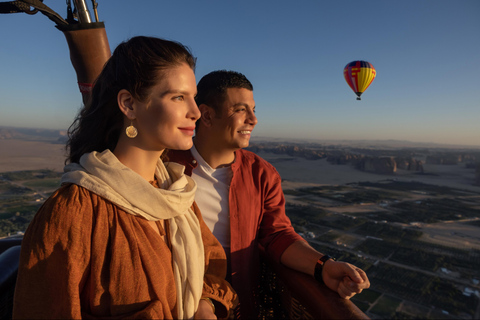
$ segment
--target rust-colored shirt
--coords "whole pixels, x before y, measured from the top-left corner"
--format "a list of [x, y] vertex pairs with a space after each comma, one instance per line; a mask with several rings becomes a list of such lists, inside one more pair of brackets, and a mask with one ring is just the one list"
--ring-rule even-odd
[[[14, 318], [63, 318], [97, 318], [110, 317], [114, 318], [171, 319], [176, 317], [176, 290], [173, 273], [171, 250], [144, 218], [128, 214], [116, 205], [77, 185], [68, 185], [60, 188], [47, 200], [29, 225], [23, 240], [14, 303]], [[236, 294], [224, 279], [226, 274], [226, 261], [223, 249], [203, 221], [195, 204], [193, 208], [200, 222], [205, 251], [205, 271], [203, 295], [217, 301], [217, 316], [226, 317], [228, 310], [236, 304]], [[161, 224], [157, 222], [159, 229], [163, 231]]]
[[[235, 151], [235, 162], [231, 165], [233, 176], [230, 184], [229, 197], [230, 235], [231, 254], [230, 258], [231, 270], [231, 282], [239, 297], [239, 315], [243, 318], [253, 318], [257, 316], [254, 299], [259, 283], [260, 272], [259, 245], [265, 249], [266, 253], [272, 256], [275, 260], [280, 261], [283, 252], [295, 241], [304, 241], [304, 239], [296, 233], [289, 219], [285, 213], [285, 200], [281, 185], [281, 179], [276, 169], [268, 162], [252, 152], [242, 149]], [[197, 164], [190, 150], [184, 151], [170, 150], [168, 154], [169, 161], [174, 161], [185, 166], [185, 174], [190, 175]]]

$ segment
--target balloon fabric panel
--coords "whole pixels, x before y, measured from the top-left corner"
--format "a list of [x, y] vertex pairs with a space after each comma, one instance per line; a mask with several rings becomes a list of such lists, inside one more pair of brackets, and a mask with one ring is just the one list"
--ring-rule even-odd
[[357, 95], [359, 97], [370, 85], [376, 77], [376, 72], [372, 64], [366, 61], [362, 61], [354, 61], [346, 65], [344, 69], [344, 76], [347, 83], [351, 88]]

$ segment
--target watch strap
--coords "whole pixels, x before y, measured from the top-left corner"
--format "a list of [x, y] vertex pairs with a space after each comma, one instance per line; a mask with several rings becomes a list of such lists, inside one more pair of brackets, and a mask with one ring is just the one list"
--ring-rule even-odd
[[324, 255], [319, 259], [318, 259], [316, 264], [315, 266], [314, 277], [318, 282], [323, 283], [322, 273], [323, 267], [326, 261], [331, 260], [329, 259], [335, 260], [335, 259], [328, 255]]

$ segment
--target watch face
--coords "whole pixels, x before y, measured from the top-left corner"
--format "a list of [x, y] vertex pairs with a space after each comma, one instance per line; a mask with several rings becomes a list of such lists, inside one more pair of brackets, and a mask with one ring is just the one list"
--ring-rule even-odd
[[322, 265], [328, 260], [332, 258], [328, 255], [325, 255], [323, 256], [318, 260], [322, 262]]

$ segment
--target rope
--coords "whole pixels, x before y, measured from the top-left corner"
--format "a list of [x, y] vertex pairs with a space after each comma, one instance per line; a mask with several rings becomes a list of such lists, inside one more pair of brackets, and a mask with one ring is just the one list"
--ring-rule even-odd
[[[24, 12], [28, 14], [35, 14], [39, 11], [46, 16], [51, 20], [58, 26], [65, 26], [69, 24], [57, 13], [46, 5], [42, 3], [42, 0], [17, 0], [19, 1], [0, 2], [0, 13], [13, 13]], [[31, 11], [31, 7], [35, 8]]]
[[21, 1], [12, 1], [8, 2], [1, 2], [0, 5], [0, 14], [6, 13], [5, 14], [13, 13], [24, 12], [28, 14], [34, 14], [38, 12], [38, 10], [36, 9], [30, 11], [30, 5], [25, 4]]

